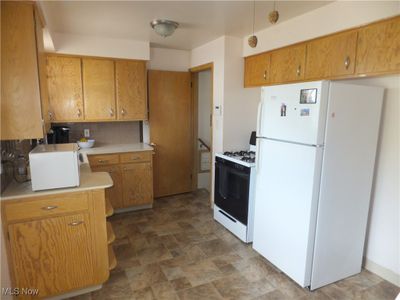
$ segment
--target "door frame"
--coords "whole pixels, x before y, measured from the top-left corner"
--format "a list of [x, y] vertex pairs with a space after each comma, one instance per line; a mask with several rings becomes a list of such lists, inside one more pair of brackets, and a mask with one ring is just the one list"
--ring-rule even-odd
[[[214, 62], [204, 64], [190, 68], [192, 88], [191, 90], [192, 106], [192, 122], [193, 150], [193, 165], [192, 188], [193, 192], [197, 189], [198, 175], [199, 158], [198, 153], [198, 106], [198, 76], [199, 72], [210, 70], [211, 72], [211, 98], [210, 117], [211, 127], [210, 125], [211, 137], [210, 151], [211, 157], [213, 154], [213, 115], [214, 99], [213, 95], [214, 87]], [[210, 159], [210, 194], [212, 190], [212, 159]], [[210, 205], [212, 205], [211, 201], [212, 197], [210, 197]]]

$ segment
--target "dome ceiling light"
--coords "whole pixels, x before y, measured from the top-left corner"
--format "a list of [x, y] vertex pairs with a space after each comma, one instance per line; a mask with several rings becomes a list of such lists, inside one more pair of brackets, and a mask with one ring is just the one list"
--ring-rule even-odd
[[153, 20], [150, 24], [154, 31], [161, 36], [165, 38], [166, 37], [171, 36], [175, 31], [177, 27], [178, 29], [179, 23], [169, 20], [159, 19], [155, 19], [157, 20]]

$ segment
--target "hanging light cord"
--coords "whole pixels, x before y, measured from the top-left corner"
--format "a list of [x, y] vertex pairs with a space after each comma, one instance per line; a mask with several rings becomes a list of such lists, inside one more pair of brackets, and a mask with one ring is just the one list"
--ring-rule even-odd
[[255, 0], [253, 2], [253, 37], [254, 35], [255, 21]]

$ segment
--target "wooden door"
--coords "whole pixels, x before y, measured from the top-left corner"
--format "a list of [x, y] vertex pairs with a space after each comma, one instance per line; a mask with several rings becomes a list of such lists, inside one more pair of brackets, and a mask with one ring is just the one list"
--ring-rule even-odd
[[283, 83], [295, 81], [299, 80], [304, 79], [304, 74], [306, 54], [306, 44], [300, 44], [302, 45], [293, 46], [277, 50], [271, 53], [271, 65], [270, 69], [271, 79], [271, 83]]
[[116, 72], [116, 84], [117, 106], [117, 111], [118, 120], [147, 120], [147, 83], [146, 64], [144, 61], [118, 60], [115, 62]]
[[307, 54], [305, 76], [306, 79], [321, 79], [338, 76], [352, 75], [355, 71], [355, 62], [357, 38], [357, 30], [353, 30], [317, 39], [307, 43]]
[[113, 181], [113, 186], [105, 190], [106, 194], [106, 196], [109, 200], [113, 208], [115, 208], [115, 209], [124, 207], [123, 203], [122, 190], [122, 176], [121, 171], [119, 165], [116, 165], [112, 166], [96, 166], [91, 168], [95, 172], [108, 172], [110, 175]]
[[18, 1], [1, 1], [1, 119], [1, 140], [33, 139], [43, 137], [42, 121], [36, 47], [35, 28], [33, 9], [33, 3], [22, 2]]
[[190, 80], [191, 77], [189, 72], [152, 71], [148, 73], [149, 79], [149, 108], [150, 138], [151, 142], [155, 144], [155, 153], [153, 162], [154, 174], [154, 193], [155, 197], [159, 197], [192, 191], [193, 153], [193, 141], [191, 95]]
[[46, 133], [50, 130], [51, 124], [49, 109], [49, 101], [47, 80], [46, 61], [46, 55], [44, 47], [43, 32], [43, 28], [44, 26], [41, 19], [37, 8], [35, 8], [35, 21], [36, 41], [37, 49], [38, 69], [40, 90], [41, 104], [42, 117], [44, 124], [44, 133]]
[[54, 56], [47, 56], [47, 63], [48, 85], [51, 116], [52, 121], [80, 121], [84, 120], [82, 89], [81, 66], [81, 59], [76, 57]]
[[357, 74], [369, 74], [392, 73], [400, 71], [400, 17], [398, 17], [385, 21], [370, 25], [360, 29], [358, 34], [357, 63], [356, 70]]
[[270, 77], [270, 53], [262, 53], [262, 54], [251, 56], [245, 58], [245, 68], [244, 72], [245, 74], [244, 83], [245, 87], [258, 86], [266, 85], [269, 81]]
[[95, 250], [92, 246], [92, 238], [90, 228], [90, 219], [88, 213], [82, 213], [65, 216], [48, 218], [34, 221], [8, 225], [12, 260], [14, 268], [14, 273], [16, 281], [16, 287], [22, 288], [27, 287], [39, 289], [41, 299], [48, 295], [52, 295], [83, 287], [92, 285], [94, 281], [94, 262]]
[[144, 163], [137, 163], [125, 164], [121, 165], [122, 171], [122, 175], [123, 197], [124, 207], [128, 207], [138, 205], [152, 204], [153, 200], [153, 187], [152, 166], [151, 162], [146, 162]]
[[115, 105], [115, 93], [114, 70], [114, 63], [112, 60], [102, 59], [82, 58], [83, 84], [85, 115], [85, 120], [95, 121], [116, 120]]

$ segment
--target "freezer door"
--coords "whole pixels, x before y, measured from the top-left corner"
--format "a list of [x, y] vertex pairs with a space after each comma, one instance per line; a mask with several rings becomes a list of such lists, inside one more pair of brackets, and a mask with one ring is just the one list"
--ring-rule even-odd
[[303, 287], [310, 285], [312, 252], [314, 243], [314, 237], [319, 186], [320, 171], [322, 156], [322, 148], [274, 141], [258, 138], [257, 142], [259, 158], [257, 162], [256, 173], [255, 214], [253, 248], [285, 273]]
[[329, 83], [328, 81], [319, 81], [294, 84], [265, 87], [262, 88], [262, 99], [259, 107], [258, 136], [306, 144], [323, 144]]

